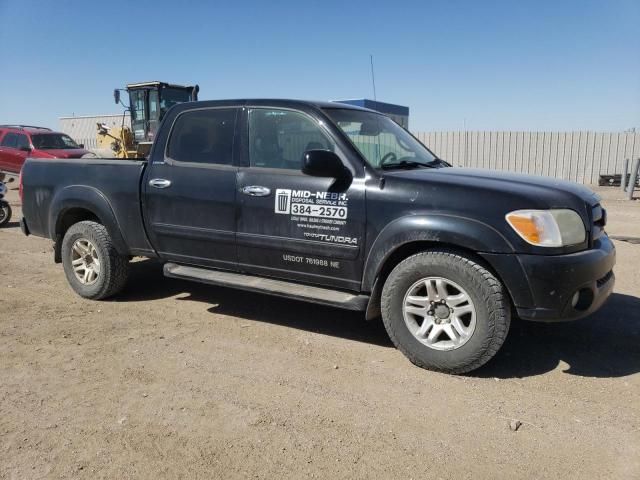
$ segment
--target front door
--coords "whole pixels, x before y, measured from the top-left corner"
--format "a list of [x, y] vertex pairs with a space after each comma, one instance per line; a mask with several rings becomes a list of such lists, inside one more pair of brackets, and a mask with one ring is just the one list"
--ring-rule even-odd
[[297, 111], [272, 108], [249, 108], [248, 113], [248, 148], [249, 164], [238, 171], [239, 214], [237, 236], [239, 269], [247, 272], [358, 291], [360, 285], [365, 228], [365, 203], [363, 178], [354, 178], [350, 185], [337, 185], [334, 179], [307, 176], [301, 172], [301, 162], [304, 151], [315, 149], [330, 149], [339, 155], [344, 161], [345, 157], [327, 131], [312, 117]]
[[236, 190], [237, 169], [234, 165], [234, 147], [235, 125], [239, 109], [226, 107], [188, 110], [181, 113], [175, 118], [165, 154], [154, 154], [145, 177], [144, 187], [146, 220], [152, 243], [162, 259], [190, 264], [235, 270], [237, 263], [235, 240], [236, 216]]

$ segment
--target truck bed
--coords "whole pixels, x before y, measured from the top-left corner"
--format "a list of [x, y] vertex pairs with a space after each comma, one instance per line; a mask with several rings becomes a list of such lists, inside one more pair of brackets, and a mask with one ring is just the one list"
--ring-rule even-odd
[[29, 220], [28, 228], [31, 233], [56, 240], [56, 220], [62, 211], [85, 208], [89, 203], [101, 203], [103, 215], [110, 218], [99, 218], [103, 223], [114, 222], [125, 237], [124, 242], [134, 253], [137, 249], [151, 250], [144, 231], [140, 205], [140, 182], [146, 163], [146, 159], [49, 159], [44, 160], [28, 158], [23, 167], [24, 214]]

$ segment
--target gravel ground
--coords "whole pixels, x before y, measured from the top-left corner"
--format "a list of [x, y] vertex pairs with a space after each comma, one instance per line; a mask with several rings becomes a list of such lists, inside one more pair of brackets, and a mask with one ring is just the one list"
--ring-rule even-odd
[[[280, 299], [163, 278], [160, 264], [146, 260], [136, 261], [126, 292], [111, 302], [91, 302], [77, 297], [67, 285], [61, 267], [52, 262], [51, 241], [21, 235], [16, 221], [0, 231], [0, 479], [61, 478], [491, 478], [640, 478], [640, 237], [640, 202], [622, 202], [618, 189], [602, 190], [610, 221], [609, 232], [618, 239], [617, 291], [601, 311], [583, 321], [552, 325], [515, 322], [505, 346], [489, 364], [471, 375], [458, 377], [424, 371], [411, 365], [391, 344], [380, 323], [367, 323], [357, 314]], [[16, 220], [21, 216], [15, 189], [10, 194]]]

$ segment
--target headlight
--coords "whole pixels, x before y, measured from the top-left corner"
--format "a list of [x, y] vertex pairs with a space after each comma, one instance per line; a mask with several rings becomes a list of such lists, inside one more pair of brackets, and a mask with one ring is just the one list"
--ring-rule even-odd
[[505, 217], [510, 226], [528, 243], [536, 246], [553, 247], [558, 247], [577, 244], [584, 242], [586, 237], [586, 231], [581, 218], [575, 211], [567, 209], [557, 209], [553, 210], [520, 210], [509, 213]]

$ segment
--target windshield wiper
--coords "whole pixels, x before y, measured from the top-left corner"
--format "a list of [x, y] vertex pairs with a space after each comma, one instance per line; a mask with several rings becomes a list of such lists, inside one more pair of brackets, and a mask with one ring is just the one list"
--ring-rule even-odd
[[433, 164], [439, 164], [445, 167], [452, 167], [452, 165], [448, 162], [438, 157], [437, 157], [432, 161], [428, 163]]
[[403, 160], [399, 162], [389, 163], [384, 164], [379, 167], [384, 170], [389, 169], [403, 168], [407, 169], [418, 168], [436, 168], [432, 165], [419, 162]]

